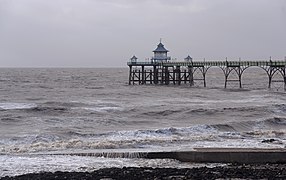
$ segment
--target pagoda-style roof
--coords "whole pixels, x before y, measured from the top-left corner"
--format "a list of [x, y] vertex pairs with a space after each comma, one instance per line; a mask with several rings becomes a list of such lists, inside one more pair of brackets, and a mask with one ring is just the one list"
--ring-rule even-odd
[[192, 60], [192, 58], [189, 54], [185, 59], [185, 60], [190, 61]]
[[166, 49], [165, 49], [164, 45], [160, 42], [157, 46], [157, 48], [152, 52], [170, 52]]
[[131, 60], [137, 60], [138, 59], [134, 54], [133, 57], [132, 56]]

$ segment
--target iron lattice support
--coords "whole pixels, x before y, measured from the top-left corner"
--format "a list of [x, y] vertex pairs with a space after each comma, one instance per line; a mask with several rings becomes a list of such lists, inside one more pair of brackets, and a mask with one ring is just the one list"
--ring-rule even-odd
[[[206, 87], [206, 74], [209, 69], [212, 66], [195, 66], [193, 67], [192, 65], [191, 69], [192, 69], [191, 73], [192, 71], [192, 83], [189, 85], [194, 86], [195, 79], [197, 81], [203, 81], [204, 87]], [[201, 73], [202, 77], [203, 78], [195, 78], [194, 74], [196, 73]]]
[[[242, 77], [243, 73], [246, 69], [250, 67], [250, 66], [243, 64], [239, 61], [240, 62], [230, 62], [226, 61], [225, 65], [220, 67], [223, 71], [225, 78], [224, 88], [227, 88], [228, 81], [229, 82], [237, 81], [239, 84], [239, 88], [242, 88]], [[233, 72], [237, 75], [237, 79], [229, 79], [229, 75]]]
[[272, 82], [273, 84], [273, 79], [274, 75], [278, 73], [279, 74], [282, 76], [282, 80], [275, 81], [278, 82], [283, 82], [284, 86], [284, 90], [286, 91], [286, 66], [280, 65], [276, 65], [271, 62], [270, 61], [269, 65], [265, 66], [261, 66], [261, 68], [265, 70], [268, 76], [268, 87], [270, 90], [271, 86]]

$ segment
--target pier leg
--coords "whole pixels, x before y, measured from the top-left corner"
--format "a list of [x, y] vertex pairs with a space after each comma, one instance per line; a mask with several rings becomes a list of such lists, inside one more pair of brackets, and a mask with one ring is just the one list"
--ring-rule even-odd
[[270, 90], [271, 87], [272, 79], [273, 73], [272, 75], [273, 69], [272, 67], [269, 67], [269, 74], [268, 72], [269, 82], [268, 87]]
[[204, 83], [204, 87], [206, 87], [206, 73], [205, 66], [203, 66], [203, 77]]
[[169, 83], [169, 72], [168, 67], [165, 67], [165, 85], [168, 85]]
[[144, 84], [148, 83], [147, 82], [147, 70], [145, 68], [144, 73]]
[[173, 66], [173, 83], [175, 86], [176, 82], [176, 70]]
[[181, 71], [179, 67], [178, 72], [178, 85], [181, 85]]
[[284, 91], [286, 91], [286, 65], [283, 70], [284, 72]]
[[194, 86], [194, 80], [193, 67], [191, 66], [188, 67], [189, 73], [189, 78], [190, 86]]
[[165, 83], [164, 82], [164, 68], [162, 66], [161, 73], [161, 84]]
[[142, 71], [138, 70], [138, 79], [140, 85], [141, 83], [141, 72]]
[[225, 76], [225, 83], [224, 88], [227, 88], [227, 83], [229, 72], [228, 73], [229, 69], [227, 66], [224, 72]]
[[187, 77], [186, 68], [184, 71], [184, 84], [188, 83], [187, 82]]
[[150, 80], [150, 84], [152, 84], [152, 70], [150, 70], [149, 74]]
[[238, 69], [239, 85], [239, 87], [242, 88], [242, 83], [241, 79], [242, 75], [241, 66], [239, 66]]
[[286, 91], [286, 76], [284, 76], [284, 91]]
[[181, 83], [181, 73], [180, 66], [177, 66], [176, 69], [176, 80], [178, 83], [179, 86]]
[[132, 71], [132, 66], [129, 66], [129, 85], [131, 85], [131, 81]]
[[142, 68], [142, 79], [141, 77], [142, 81], [141, 79], [141, 84], [145, 84], [145, 73], [144, 66], [140, 67]]
[[133, 70], [132, 73], [132, 84], [134, 85], [135, 84], [134, 80], [135, 76], [135, 70]]
[[176, 70], [173, 66], [173, 83], [175, 86], [176, 82]]
[[153, 78], [154, 84], [158, 84], [158, 72], [156, 66], [153, 66]]

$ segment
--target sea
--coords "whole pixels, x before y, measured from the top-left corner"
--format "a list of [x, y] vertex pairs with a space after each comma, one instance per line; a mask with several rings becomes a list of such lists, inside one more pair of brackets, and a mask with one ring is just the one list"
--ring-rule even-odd
[[[268, 77], [265, 71], [259, 68], [251, 68], [246, 70], [242, 77], [243, 89], [239, 88], [238, 82], [231, 80], [224, 89], [224, 75], [219, 68], [210, 69], [206, 77], [208, 87], [204, 87], [202, 81], [196, 80], [193, 87], [188, 84], [175, 85], [171, 83], [167, 85], [128, 85], [129, 68], [0, 68], [0, 177], [47, 171], [91, 171], [102, 168], [115, 167], [173, 167], [180, 168], [200, 166], [199, 164], [181, 162], [170, 159], [148, 159], [140, 158], [140, 152], [179, 151], [191, 150], [197, 148], [286, 148], [286, 95], [283, 83], [276, 81], [268, 89]], [[124, 156], [114, 156], [115, 152], [121, 152]], [[99, 156], [100, 152], [111, 155]], [[237, 78], [235, 74], [231, 74], [231, 78]], [[278, 73], [274, 78], [279, 79]], [[195, 77], [201, 76], [198, 72]]]

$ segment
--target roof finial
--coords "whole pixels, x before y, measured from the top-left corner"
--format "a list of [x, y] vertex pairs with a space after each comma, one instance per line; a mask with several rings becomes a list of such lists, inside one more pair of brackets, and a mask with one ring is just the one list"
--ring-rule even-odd
[[162, 39], [161, 37], [160, 40], [160, 44], [162, 40]]

